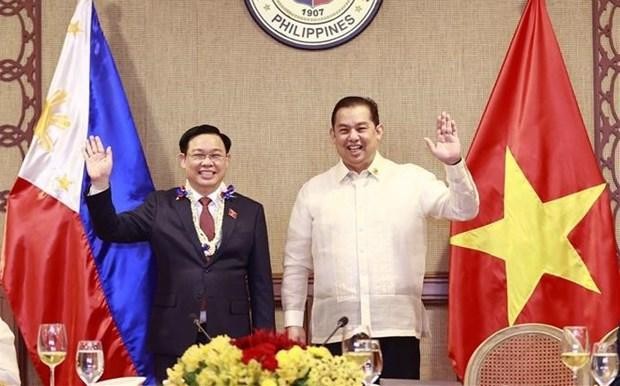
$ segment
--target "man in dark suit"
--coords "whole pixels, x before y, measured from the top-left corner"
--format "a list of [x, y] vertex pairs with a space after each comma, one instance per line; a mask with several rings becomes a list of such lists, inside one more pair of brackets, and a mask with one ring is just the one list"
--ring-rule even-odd
[[200, 323], [210, 336], [225, 334], [234, 337], [247, 335], [254, 329], [275, 329], [274, 300], [266, 224], [262, 205], [226, 187], [223, 182], [230, 160], [231, 140], [212, 125], [201, 125], [190, 129], [181, 136], [179, 161], [186, 174], [186, 184], [182, 187], [151, 193], [142, 205], [132, 211], [116, 214], [111, 197], [110, 176], [112, 169], [112, 149], [104, 146], [99, 137], [90, 137], [86, 144], [84, 154], [91, 187], [86, 200], [96, 233], [105, 241], [118, 242], [149, 241], [156, 259], [157, 281], [150, 318], [149, 345], [155, 357], [155, 370], [158, 381], [166, 378], [166, 371], [191, 344], [208, 340], [206, 336], [198, 331], [196, 324]]

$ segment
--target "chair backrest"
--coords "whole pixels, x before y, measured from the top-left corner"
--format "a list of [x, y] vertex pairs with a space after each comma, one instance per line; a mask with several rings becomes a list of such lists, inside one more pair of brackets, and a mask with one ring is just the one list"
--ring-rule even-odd
[[548, 325], [531, 323], [511, 326], [498, 331], [486, 339], [473, 353], [467, 366], [464, 382], [464, 386], [564, 386], [571, 386], [575, 385], [570, 369], [561, 362], [560, 354], [560, 345], [563, 333], [561, 329]]
[[616, 327], [605, 335], [600, 341], [602, 342], [609, 343], [616, 343], [618, 339], [618, 327]]
[[[619, 331], [619, 327], [616, 327], [605, 335], [603, 338], [601, 338], [600, 342], [611, 343], [618, 343], [617, 348], [619, 356], [620, 354], [620, 342], [618, 341]], [[620, 374], [618, 374], [611, 386], [620, 386]]]

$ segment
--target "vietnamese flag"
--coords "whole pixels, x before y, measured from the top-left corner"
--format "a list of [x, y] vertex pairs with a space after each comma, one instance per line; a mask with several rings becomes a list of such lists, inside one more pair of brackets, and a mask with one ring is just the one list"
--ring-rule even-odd
[[449, 353], [458, 377], [463, 378], [469, 358], [478, 345], [497, 330], [515, 324], [535, 322], [562, 327], [566, 325], [587, 325], [592, 343], [615, 327], [620, 319], [620, 279], [608, 189], [597, 164], [543, 0], [529, 0], [519, 23], [467, 157], [467, 163], [479, 190], [481, 206], [478, 217], [468, 222], [452, 223], [449, 306]]

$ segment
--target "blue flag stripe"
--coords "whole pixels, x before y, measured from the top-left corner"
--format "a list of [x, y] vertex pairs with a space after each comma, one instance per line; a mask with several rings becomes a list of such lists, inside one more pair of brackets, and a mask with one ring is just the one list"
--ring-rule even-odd
[[[132, 209], [140, 205], [154, 188], [123, 87], [108, 45], [100, 26], [96, 11], [93, 4], [91, 32], [90, 71], [90, 98], [88, 135], [99, 135], [104, 143], [113, 147], [114, 167], [111, 179], [113, 199], [116, 209], [120, 212]], [[95, 236], [89, 217], [88, 209], [82, 199], [80, 215], [87, 233], [107, 301], [126, 347], [140, 374], [148, 377], [147, 384], [154, 382], [152, 358], [147, 349], [147, 328], [155, 275], [150, 247], [147, 242], [127, 244], [104, 243]], [[83, 190], [87, 191], [89, 183], [87, 175], [83, 183]]]

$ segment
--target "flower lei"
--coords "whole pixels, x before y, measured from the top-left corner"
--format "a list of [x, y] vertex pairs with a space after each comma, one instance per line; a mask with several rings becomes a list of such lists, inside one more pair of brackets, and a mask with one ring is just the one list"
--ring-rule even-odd
[[186, 186], [180, 186], [176, 188], [176, 199], [177, 201], [183, 198], [187, 198], [188, 194], [188, 192], [185, 187]]
[[225, 190], [223, 190], [220, 194], [220, 195], [224, 200], [225, 201], [236, 197], [235, 194], [235, 187], [232, 185], [228, 185]]
[[[224, 202], [235, 197], [235, 189], [233, 185], [229, 185], [219, 194], [219, 203], [217, 203], [214, 219], [215, 233], [213, 239], [209, 240], [208, 238], [201, 228], [199, 220], [199, 215], [196, 211], [192, 211], [193, 222], [199, 238], [203, 252], [207, 256], [212, 256], [215, 252], [222, 236], [222, 226], [224, 214]], [[190, 193], [184, 186], [181, 186], [176, 189], [177, 196], [176, 201], [186, 197], [192, 201], [189, 197]], [[208, 208], [203, 208], [203, 210], [208, 210]]]
[[[215, 231], [213, 239], [209, 240], [205, 233], [203, 231], [199, 224], [199, 217], [198, 213], [194, 213], [193, 218], [195, 226], [198, 232], [198, 236], [202, 247], [203, 253], [207, 256], [211, 256], [214, 254], [221, 239], [222, 233], [222, 225], [223, 219], [224, 207], [223, 203], [218, 203], [215, 213], [214, 220]], [[209, 210], [205, 206], [202, 210]]]

